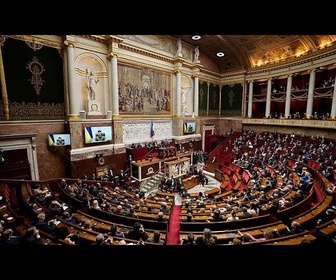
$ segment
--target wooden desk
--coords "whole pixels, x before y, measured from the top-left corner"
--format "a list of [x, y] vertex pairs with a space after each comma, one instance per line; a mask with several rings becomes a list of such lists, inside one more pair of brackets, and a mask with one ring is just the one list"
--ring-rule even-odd
[[136, 180], [140, 182], [154, 175], [157, 171], [161, 170], [162, 164], [162, 160], [161, 160], [157, 158], [150, 158], [152, 159], [147, 159], [135, 161], [131, 163], [131, 177]]

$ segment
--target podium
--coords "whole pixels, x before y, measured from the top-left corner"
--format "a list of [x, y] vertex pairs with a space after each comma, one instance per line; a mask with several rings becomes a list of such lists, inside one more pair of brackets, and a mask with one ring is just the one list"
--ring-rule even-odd
[[170, 177], [176, 178], [181, 176], [187, 174], [190, 168], [190, 158], [186, 157], [181, 158], [176, 160], [170, 161], [165, 162], [166, 168], [165, 167], [166, 175], [167, 177], [172, 178]]
[[158, 159], [142, 159], [144, 160], [139, 160], [131, 162], [131, 177], [139, 182], [149, 178], [159, 171], [161, 168], [162, 161]]

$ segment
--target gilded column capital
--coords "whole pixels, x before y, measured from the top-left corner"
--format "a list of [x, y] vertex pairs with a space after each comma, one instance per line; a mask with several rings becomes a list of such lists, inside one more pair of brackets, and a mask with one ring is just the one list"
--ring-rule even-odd
[[63, 42], [65, 46], [70, 47], [76, 48], [74, 47], [76, 47], [74, 43], [68, 40], [64, 40], [64, 42]]
[[118, 58], [118, 55], [116, 53], [112, 52], [111, 52], [107, 55], [107, 59], [112, 59], [114, 57]]

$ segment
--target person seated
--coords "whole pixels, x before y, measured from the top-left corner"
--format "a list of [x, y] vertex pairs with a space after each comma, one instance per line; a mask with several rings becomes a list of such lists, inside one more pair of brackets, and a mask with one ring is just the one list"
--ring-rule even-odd
[[196, 244], [199, 245], [215, 245], [217, 241], [217, 237], [213, 235], [211, 229], [207, 228], [204, 228], [202, 236], [197, 237], [196, 240]]
[[51, 212], [55, 215], [62, 215], [63, 213], [63, 205], [59, 202], [56, 200], [52, 200], [49, 206], [49, 210], [51, 210]]
[[155, 230], [153, 236], [154, 237], [150, 237], [145, 241], [148, 242], [157, 243], [164, 244], [165, 241], [161, 238], [161, 232], [157, 230]]
[[40, 230], [46, 232], [46, 233], [55, 234], [57, 229], [56, 222], [55, 218], [49, 221], [46, 221], [46, 216], [44, 212], [41, 212], [37, 217], [37, 221], [35, 222], [35, 226]]
[[162, 222], [167, 221], [167, 219], [165, 217], [163, 212], [161, 211], [159, 211], [156, 218], [157, 221]]
[[96, 235], [95, 242], [94, 241], [91, 245], [101, 246], [108, 245], [113, 245], [113, 237], [111, 236], [109, 236], [105, 238], [106, 237], [102, 234], [100, 233]]
[[182, 238], [181, 243], [179, 244], [184, 245], [197, 245], [195, 241], [195, 237], [193, 233], [188, 233], [186, 240], [185, 238]]
[[188, 212], [185, 218], [185, 219], [182, 220], [185, 222], [193, 222], [194, 220], [193, 214], [190, 212], [189, 213]]
[[125, 238], [125, 234], [123, 232], [119, 231], [117, 226], [116, 224], [112, 224], [110, 230], [107, 234], [113, 236], [124, 238]]
[[141, 241], [139, 240], [146, 241], [148, 238], [148, 234], [145, 230], [143, 226], [140, 222], [135, 222], [133, 228], [126, 234], [126, 238]]

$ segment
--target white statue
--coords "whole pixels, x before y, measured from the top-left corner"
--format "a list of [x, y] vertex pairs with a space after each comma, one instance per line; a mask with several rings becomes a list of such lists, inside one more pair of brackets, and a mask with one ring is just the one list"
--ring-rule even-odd
[[87, 68], [86, 70], [86, 84], [88, 91], [88, 101], [89, 99], [94, 100], [96, 97], [96, 86], [99, 81], [99, 79], [94, 76], [92, 71], [89, 71]]
[[178, 56], [182, 56], [182, 46], [181, 39], [180, 37], [177, 41], [177, 50], [176, 55]]
[[198, 62], [199, 60], [199, 47], [197, 46], [194, 50], [194, 62]]

